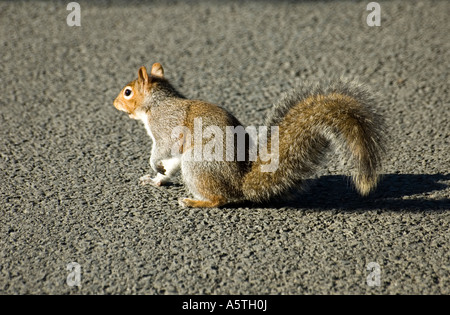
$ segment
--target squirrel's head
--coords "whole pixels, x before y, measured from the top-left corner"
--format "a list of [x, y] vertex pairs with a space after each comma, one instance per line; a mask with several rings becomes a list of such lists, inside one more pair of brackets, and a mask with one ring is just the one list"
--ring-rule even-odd
[[157, 80], [164, 77], [164, 71], [160, 63], [154, 63], [152, 67], [150, 75], [148, 75], [146, 68], [143, 66], [139, 68], [138, 73], [138, 78], [135, 80], [127, 84], [121, 91], [114, 101], [114, 105], [117, 109], [128, 113], [130, 117], [135, 119], [139, 118], [136, 115], [139, 109], [144, 103], [145, 96], [151, 92], [152, 86]]

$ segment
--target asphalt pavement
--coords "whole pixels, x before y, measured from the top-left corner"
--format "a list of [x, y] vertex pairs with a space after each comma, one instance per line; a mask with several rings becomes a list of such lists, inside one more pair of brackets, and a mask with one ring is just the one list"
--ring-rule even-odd
[[[0, 1], [0, 78], [2, 89], [0, 100], [0, 294], [450, 294], [450, 112], [449, 81], [450, 43], [450, 1], [380, 1], [380, 27], [367, 25], [367, 1], [153, 1], [80, 1], [80, 26], [68, 26], [68, 1]], [[342, 76], [361, 80], [377, 95], [376, 110], [385, 117], [389, 142], [379, 189], [368, 197], [359, 197], [350, 183], [348, 163], [335, 154], [310, 182], [310, 188], [289, 200], [276, 200], [265, 205], [243, 204], [210, 209], [182, 209], [176, 200], [188, 194], [178, 177], [170, 187], [157, 188], [139, 185], [139, 177], [148, 173], [151, 141], [141, 123], [116, 110], [111, 103], [124, 85], [136, 77], [139, 66], [149, 66], [160, 61], [167, 77], [186, 97], [207, 100], [227, 108], [245, 125], [260, 125], [281, 94], [304, 83]]]

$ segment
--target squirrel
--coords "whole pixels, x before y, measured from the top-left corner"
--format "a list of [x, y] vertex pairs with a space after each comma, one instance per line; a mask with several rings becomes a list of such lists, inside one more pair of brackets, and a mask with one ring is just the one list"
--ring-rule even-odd
[[[356, 169], [352, 177], [356, 190], [364, 197], [377, 187], [385, 143], [382, 117], [371, 107], [375, 100], [365, 87], [357, 82], [340, 79], [325, 86], [315, 85], [306, 85], [285, 94], [272, 108], [266, 119], [265, 126], [278, 126], [278, 137], [276, 157], [278, 167], [272, 171], [262, 171], [262, 167], [268, 163], [259, 153], [253, 161], [235, 157], [224, 160], [191, 159], [197, 148], [206, 149], [208, 139], [202, 138], [195, 143], [196, 133], [214, 125], [215, 131], [225, 133], [225, 128], [242, 126], [238, 119], [221, 107], [204, 101], [188, 99], [178, 92], [166, 78], [161, 63], [154, 63], [149, 74], [144, 66], [139, 68], [137, 78], [125, 86], [114, 101], [115, 108], [128, 114], [131, 118], [142, 121], [152, 141], [150, 166], [158, 174], [153, 178], [147, 174], [140, 178], [140, 184], [165, 185], [180, 169], [184, 185], [195, 198], [179, 198], [180, 205], [187, 207], [219, 207], [226, 204], [247, 201], [260, 203], [282, 196], [300, 188], [323, 161], [330, 148], [339, 149], [352, 161]], [[250, 142], [247, 134], [244, 149], [245, 157], [249, 158]], [[190, 135], [174, 136], [174, 130], [180, 127]], [[221, 151], [221, 144], [216, 143], [215, 150]], [[200, 118], [202, 127], [195, 129]], [[267, 144], [273, 141], [271, 136]]]

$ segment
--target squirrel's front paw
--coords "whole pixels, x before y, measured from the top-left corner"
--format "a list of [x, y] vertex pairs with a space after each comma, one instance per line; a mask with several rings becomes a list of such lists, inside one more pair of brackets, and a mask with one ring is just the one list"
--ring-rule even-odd
[[141, 185], [145, 185], [150, 184], [157, 187], [161, 186], [166, 182], [164, 182], [162, 177], [158, 175], [154, 178], [152, 178], [150, 174], [148, 174], [141, 177], [140, 177], [139, 181]]

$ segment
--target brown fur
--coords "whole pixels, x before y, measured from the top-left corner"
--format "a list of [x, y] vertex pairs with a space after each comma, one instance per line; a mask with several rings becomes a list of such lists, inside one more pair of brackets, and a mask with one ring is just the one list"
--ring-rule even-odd
[[183, 200], [184, 204], [188, 206], [195, 207], [218, 207], [223, 205], [227, 203], [227, 199], [221, 194], [224, 184], [219, 177], [218, 179], [216, 175], [212, 175], [205, 172], [196, 178], [196, 184], [195, 182], [197, 192], [202, 196], [204, 200], [196, 200], [187, 198]]
[[[126, 85], [121, 91], [117, 97], [114, 102], [114, 106], [119, 110], [123, 111], [132, 116], [134, 116], [136, 110], [143, 102], [144, 98], [144, 94], [139, 93], [139, 85], [137, 80], [134, 80]], [[124, 92], [127, 87], [131, 88], [133, 92], [133, 97], [128, 100], [125, 99]]]
[[[201, 196], [201, 201], [198, 205], [218, 204], [222, 205], [229, 201], [242, 199], [241, 182], [233, 179], [240, 177], [245, 173], [248, 166], [248, 162], [239, 162], [235, 161], [231, 162], [226, 162], [226, 148], [224, 141], [222, 161], [186, 161], [182, 166], [182, 171], [183, 179], [188, 189], [196, 195]], [[241, 125], [237, 119], [225, 110], [215, 105], [201, 101], [195, 100], [187, 100], [183, 103], [188, 104], [188, 108], [185, 123], [184, 125], [191, 131], [192, 137], [191, 141], [194, 141], [194, 118], [202, 118], [203, 131], [207, 126], [216, 126], [220, 128], [225, 136], [227, 126], [237, 126]], [[202, 138], [203, 147], [210, 139]], [[192, 142], [185, 150], [193, 148]], [[211, 201], [211, 203], [205, 203], [203, 199]], [[187, 204], [193, 204], [192, 202]]]

